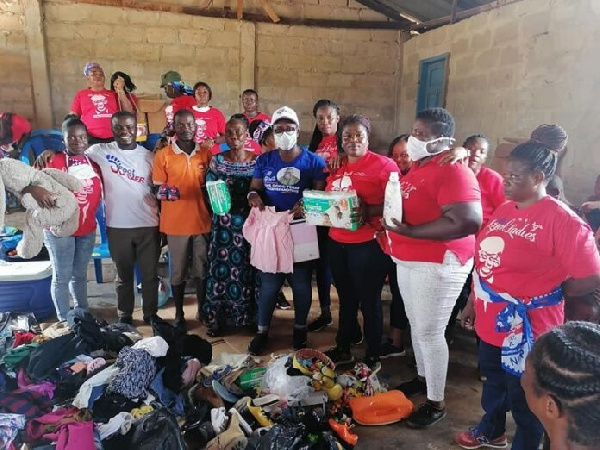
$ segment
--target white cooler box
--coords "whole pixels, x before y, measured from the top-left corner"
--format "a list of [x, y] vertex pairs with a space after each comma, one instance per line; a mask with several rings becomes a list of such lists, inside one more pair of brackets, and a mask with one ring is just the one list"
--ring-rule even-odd
[[55, 312], [50, 292], [50, 288], [52, 277], [52, 267], [50, 261], [18, 262], [10, 262], [0, 261], [0, 312], [32, 312], [38, 321], [52, 316]]

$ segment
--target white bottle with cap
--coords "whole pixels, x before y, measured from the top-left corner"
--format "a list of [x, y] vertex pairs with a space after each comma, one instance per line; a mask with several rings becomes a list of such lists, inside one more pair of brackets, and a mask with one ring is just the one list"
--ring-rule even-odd
[[387, 226], [395, 226], [391, 218], [393, 218], [400, 222], [402, 221], [402, 196], [398, 172], [391, 172], [386, 186], [384, 203], [383, 218]]

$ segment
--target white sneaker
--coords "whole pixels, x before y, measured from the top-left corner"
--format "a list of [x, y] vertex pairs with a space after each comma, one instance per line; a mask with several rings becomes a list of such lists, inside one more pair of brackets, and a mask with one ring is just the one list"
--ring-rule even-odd
[[240, 426], [247, 436], [250, 436], [253, 430], [247, 422], [237, 410], [233, 407], [229, 410], [229, 412], [231, 416], [236, 415], [238, 419], [239, 423]]
[[225, 431], [227, 425], [228, 419], [227, 415], [225, 414], [225, 410], [224, 406], [219, 408], [213, 408], [211, 411], [211, 422], [213, 430], [217, 436], [218, 435]]

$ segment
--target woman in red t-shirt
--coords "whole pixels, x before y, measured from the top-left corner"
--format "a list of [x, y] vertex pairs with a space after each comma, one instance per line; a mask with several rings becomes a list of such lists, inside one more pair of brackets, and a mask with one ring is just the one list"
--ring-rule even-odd
[[[102, 187], [99, 168], [83, 154], [88, 147], [88, 139], [86, 127], [80, 119], [70, 118], [63, 123], [62, 130], [66, 151], [57, 154], [45, 167], [62, 170], [79, 179], [82, 184], [82, 189], [74, 193], [80, 209], [79, 227], [72, 236], [58, 237], [48, 230], [44, 230], [44, 243], [49, 252], [53, 273], [51, 293], [58, 320], [65, 320], [69, 309], [69, 291], [73, 298], [75, 307], [87, 309], [87, 269], [95, 243], [96, 229], [96, 219], [95, 215], [101, 201]], [[33, 186], [27, 189], [40, 204], [42, 196], [49, 193], [42, 188]]]
[[193, 91], [196, 103], [192, 110], [197, 126], [194, 142], [200, 144], [201, 148], [211, 150], [212, 154], [215, 155], [220, 153], [220, 148], [219, 144], [225, 142], [224, 136], [225, 132], [226, 119], [221, 111], [209, 105], [209, 103], [212, 99], [212, 90], [207, 83], [201, 81], [194, 84]]
[[[334, 102], [327, 99], [321, 99], [313, 106], [313, 115], [317, 121], [309, 146], [309, 150], [322, 157], [328, 164], [331, 158], [338, 155], [337, 131], [340, 118], [340, 107]], [[316, 277], [319, 302], [321, 312], [319, 317], [311, 322], [306, 329], [310, 332], [315, 332], [333, 324], [330, 308], [331, 304], [330, 292], [331, 288], [331, 272], [329, 267], [327, 251], [329, 228], [317, 226], [319, 251], [320, 257], [315, 262]]]
[[364, 332], [367, 343], [365, 362], [372, 367], [379, 360], [382, 329], [382, 317], [381, 292], [390, 262], [389, 257], [384, 254], [375, 237], [376, 232], [380, 230], [385, 189], [390, 173], [399, 171], [397, 167], [391, 159], [368, 150], [370, 129], [370, 122], [364, 116], [353, 115], [346, 118], [341, 125], [341, 145], [346, 156], [343, 160], [339, 168], [332, 170], [327, 180], [326, 191], [355, 191], [361, 203], [360, 212], [363, 224], [355, 231], [331, 227], [329, 231], [329, 245], [328, 250], [329, 264], [339, 297], [339, 326], [336, 338], [336, 346], [325, 353], [336, 363], [345, 363], [354, 361], [349, 348], [360, 332], [357, 320], [358, 308], [362, 311], [364, 322]]
[[510, 409], [517, 426], [512, 448], [537, 450], [544, 430], [538, 420], [527, 406], [520, 381], [525, 365], [525, 359], [535, 338], [564, 322], [564, 307], [563, 294], [569, 298], [587, 295], [600, 285], [600, 259], [591, 228], [563, 203], [546, 194], [546, 186], [555, 173], [557, 162], [557, 154], [538, 142], [527, 142], [516, 147], [511, 153], [507, 163], [504, 185], [508, 201], [496, 209], [485, 229], [478, 234], [475, 251], [474, 291], [463, 313], [463, 324], [472, 326], [474, 317], [475, 329], [481, 341], [479, 348], [479, 361], [481, 373], [486, 377], [482, 392], [482, 406], [486, 414], [473, 430], [456, 435], [456, 442], [464, 448], [473, 448], [474, 443], [485, 441], [500, 446], [506, 443], [505, 431], [506, 411]]
[[474, 250], [474, 235], [479, 229], [482, 219], [480, 191], [475, 175], [469, 168], [461, 164], [445, 165], [440, 162], [441, 154], [450, 147], [455, 129], [454, 118], [444, 108], [431, 108], [418, 113], [406, 147], [413, 163], [411, 168], [401, 180], [403, 199], [403, 222], [388, 228], [387, 239], [382, 240], [396, 263], [398, 283], [411, 327], [412, 342], [417, 364], [418, 377], [397, 387], [406, 394], [427, 393], [427, 400], [406, 420], [409, 426], [419, 428], [432, 426], [445, 416], [444, 394], [449, 354], [444, 334], [447, 323], [457, 298], [471, 269]]
[[112, 115], [120, 110], [135, 113], [135, 106], [125, 91], [125, 82], [121, 79], [115, 82], [115, 92], [105, 89], [105, 73], [98, 62], [88, 62], [85, 67], [83, 72], [87, 80], [88, 87], [78, 92], [72, 102], [70, 114], [76, 115], [87, 126], [89, 144], [113, 141], [111, 121]]

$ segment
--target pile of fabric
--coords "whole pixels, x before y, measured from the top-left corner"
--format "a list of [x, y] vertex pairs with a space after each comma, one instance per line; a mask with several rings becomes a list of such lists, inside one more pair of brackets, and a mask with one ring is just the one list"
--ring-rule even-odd
[[325, 449], [335, 450], [354, 446], [359, 438], [352, 432], [353, 414], [359, 423], [370, 425], [395, 422], [410, 414], [413, 405], [396, 391], [386, 392], [373, 371], [360, 363], [344, 374], [336, 374], [334, 364], [320, 351], [309, 349], [275, 358], [265, 368], [248, 355], [222, 354], [212, 360], [212, 345], [198, 336], [188, 334], [161, 320], [153, 322], [153, 337], [144, 338], [134, 327], [122, 324], [109, 325], [82, 311], [74, 310], [69, 313], [68, 319], [41, 331], [32, 315], [3, 314], [0, 319], [0, 449], [75, 449], [80, 450], [136, 448], [147, 449]]

